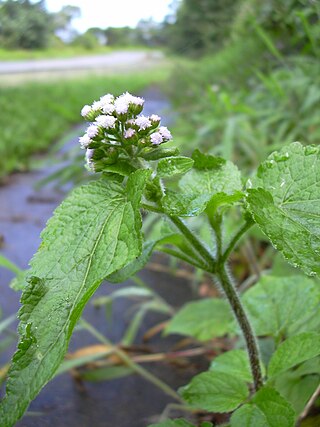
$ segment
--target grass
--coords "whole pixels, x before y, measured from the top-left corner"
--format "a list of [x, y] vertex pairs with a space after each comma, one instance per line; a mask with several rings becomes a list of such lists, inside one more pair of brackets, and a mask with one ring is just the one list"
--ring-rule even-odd
[[42, 50], [11, 50], [0, 48], [0, 61], [13, 61], [24, 60], [43, 59], [64, 58], [68, 58], [80, 56], [86, 56], [93, 55], [106, 54], [111, 53], [115, 51], [129, 51], [133, 50], [146, 51], [150, 50], [150, 48], [143, 46], [114, 47], [104, 46], [99, 46], [93, 49], [87, 49], [83, 47], [79, 46], [71, 46], [63, 45], [60, 47], [54, 47]]
[[167, 75], [167, 68], [154, 71], [138, 72], [134, 74], [124, 74], [104, 76], [91, 75], [84, 78], [79, 78], [71, 80], [57, 81], [53, 83], [30, 83], [12, 87], [0, 87], [0, 127], [1, 131], [0, 146], [0, 179], [14, 171], [26, 170], [29, 165], [29, 159], [32, 154], [45, 151], [59, 138], [74, 125], [81, 122], [80, 111], [83, 105], [91, 102], [106, 93], [120, 94], [127, 90], [134, 93], [138, 93], [148, 86], [165, 79]]

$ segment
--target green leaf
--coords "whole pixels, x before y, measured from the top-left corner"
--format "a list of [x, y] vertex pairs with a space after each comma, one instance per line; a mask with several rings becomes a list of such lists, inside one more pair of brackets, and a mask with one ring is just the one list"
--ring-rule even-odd
[[279, 391], [281, 395], [289, 401], [293, 407], [298, 416], [303, 410], [319, 384], [320, 376], [316, 375], [297, 376], [295, 371], [288, 371], [282, 374], [281, 374], [272, 380], [272, 384], [277, 391]]
[[157, 160], [168, 157], [177, 156], [179, 153], [179, 149], [175, 147], [171, 148], [166, 148], [160, 147], [158, 148], [152, 148], [148, 151], [144, 152], [142, 156], [143, 158], [149, 161]]
[[320, 300], [320, 289], [315, 280], [300, 275], [284, 277], [263, 276], [257, 284], [245, 292], [242, 299], [252, 322], [257, 335], [262, 336], [271, 335], [275, 337], [287, 337], [308, 330], [319, 330], [320, 326], [320, 314], [319, 310]]
[[193, 165], [194, 161], [188, 157], [178, 156], [180, 157], [168, 157], [160, 160], [157, 167], [157, 174], [160, 178], [171, 177], [176, 175], [185, 173], [191, 169]]
[[192, 158], [194, 161], [194, 168], [200, 170], [204, 170], [208, 169], [211, 170], [218, 169], [225, 165], [226, 164], [226, 160], [225, 159], [200, 152], [201, 151], [197, 149], [193, 151]]
[[235, 409], [248, 398], [249, 392], [245, 382], [228, 374], [219, 372], [204, 372], [194, 377], [188, 385], [180, 389], [179, 391], [184, 400], [193, 407], [212, 412], [229, 412]]
[[[193, 168], [183, 176], [179, 182], [180, 192], [169, 192], [162, 198], [162, 205], [166, 212], [171, 215], [186, 216], [195, 216], [204, 211], [208, 203], [217, 193], [223, 193], [230, 196], [242, 190], [241, 177], [239, 170], [232, 162], [211, 156], [202, 154], [198, 151], [198, 157], [193, 155], [193, 160], [195, 160], [195, 164]], [[222, 194], [220, 194], [218, 198], [222, 198]], [[235, 201], [239, 201], [238, 196]]]
[[315, 357], [320, 354], [320, 334], [312, 332], [306, 332], [291, 337], [289, 338], [281, 344], [271, 358], [268, 368], [268, 376], [271, 377], [275, 376], [302, 362]]
[[139, 256], [141, 251], [141, 218], [139, 210], [139, 203], [149, 171], [140, 170], [129, 176], [126, 190], [117, 183], [100, 180], [78, 188], [58, 207], [42, 234], [42, 242], [38, 251], [31, 263], [29, 284], [25, 287], [21, 301], [23, 305], [19, 314], [20, 318], [19, 333], [21, 338], [8, 375], [7, 393], [0, 406], [1, 423], [3, 427], [10, 427], [21, 417], [30, 402], [53, 376], [60, 364], [65, 353], [74, 327], [85, 305], [104, 278]]
[[226, 373], [242, 380], [246, 382], [252, 382], [252, 375], [248, 355], [245, 350], [236, 349], [234, 350], [228, 351], [220, 355], [213, 360], [210, 366], [210, 371]]
[[109, 165], [104, 165], [103, 170], [103, 172], [106, 172], [118, 174], [122, 176], [127, 176], [136, 171], [136, 169], [126, 160], [122, 159], [118, 159], [116, 163]]
[[236, 329], [234, 319], [228, 304], [225, 300], [211, 298], [213, 299], [206, 299], [186, 304], [170, 321], [165, 330], [166, 335], [175, 333], [194, 337], [201, 341], [206, 341], [215, 337], [220, 337], [225, 335], [234, 333]]
[[231, 418], [231, 427], [269, 427], [267, 419], [263, 412], [257, 407], [251, 404], [245, 404], [235, 411]]
[[194, 425], [187, 421], [183, 419], [178, 419], [174, 420], [166, 420], [162, 422], [155, 424], [150, 425], [149, 427], [195, 427]]
[[264, 233], [268, 236], [275, 248], [279, 250], [287, 259], [290, 263], [301, 268], [308, 274], [320, 274], [320, 174], [320, 147], [304, 146], [296, 142], [269, 156], [268, 160], [261, 164], [256, 175], [249, 184], [247, 200], [249, 209], [254, 219]]
[[110, 275], [106, 278], [109, 282], [114, 283], [120, 283], [125, 281], [134, 275], [142, 269], [143, 269], [148, 262], [152, 254], [154, 247], [157, 243], [155, 240], [151, 242], [146, 242], [143, 247], [141, 255], [135, 259], [130, 263], [121, 269]]
[[295, 413], [289, 402], [274, 389], [270, 387], [264, 387], [259, 390], [253, 398], [250, 404], [245, 405], [236, 411], [231, 418], [231, 427], [293, 427], [295, 422]]

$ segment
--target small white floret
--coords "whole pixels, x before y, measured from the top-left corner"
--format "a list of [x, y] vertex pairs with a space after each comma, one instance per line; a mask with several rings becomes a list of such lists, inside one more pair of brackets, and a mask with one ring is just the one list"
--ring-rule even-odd
[[151, 122], [149, 118], [143, 115], [139, 117], [138, 116], [136, 120], [135, 119], [135, 123], [138, 127], [139, 125], [139, 130], [144, 130], [151, 126]]
[[86, 117], [92, 110], [91, 106], [87, 105], [86, 105], [82, 108], [81, 112], [81, 116], [83, 117]]
[[92, 105], [92, 109], [93, 111], [97, 111], [101, 110], [102, 106], [103, 106], [101, 101], [95, 101]]
[[93, 125], [90, 125], [87, 129], [86, 134], [87, 134], [89, 138], [94, 138], [99, 133], [99, 129], [97, 125], [91, 124]]
[[114, 128], [117, 119], [115, 117], [111, 116], [110, 116], [101, 115], [96, 118], [96, 123], [100, 126], [107, 129], [110, 128]]
[[88, 146], [92, 141], [88, 135], [86, 134], [84, 135], [83, 136], [79, 138], [80, 147], [83, 149], [87, 148]]
[[153, 122], [159, 122], [161, 121], [161, 117], [157, 116], [159, 115], [153, 114], [150, 116], [150, 120]]
[[104, 104], [112, 103], [114, 100], [114, 96], [111, 94], [107, 94], [105, 95], [101, 97], [100, 96], [100, 101]]
[[124, 136], [126, 139], [130, 138], [134, 136], [136, 132], [134, 129], [130, 128], [126, 130]]
[[155, 145], [159, 145], [160, 144], [163, 142], [163, 136], [158, 132], [153, 133], [150, 137], [151, 143]]
[[172, 139], [172, 135], [170, 131], [169, 131], [167, 127], [163, 126], [162, 125], [159, 129], [159, 132], [163, 137], [166, 141], [168, 141]]

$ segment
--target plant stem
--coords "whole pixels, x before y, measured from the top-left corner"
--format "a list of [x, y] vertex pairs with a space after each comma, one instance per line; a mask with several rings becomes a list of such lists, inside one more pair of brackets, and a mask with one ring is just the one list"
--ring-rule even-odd
[[216, 269], [216, 260], [191, 231], [187, 227], [184, 223], [179, 217], [173, 216], [169, 216], [169, 218], [172, 222], [182, 233], [193, 247], [202, 257], [206, 261], [208, 265], [208, 272], [214, 273]]
[[239, 230], [234, 236], [231, 240], [228, 246], [224, 252], [220, 259], [221, 263], [225, 263], [236, 245], [242, 236], [254, 223], [253, 221], [247, 221]]
[[229, 275], [225, 268], [224, 264], [219, 264], [217, 274], [225, 294], [242, 331], [246, 342], [252, 374], [253, 376], [255, 392], [262, 387], [263, 383], [260, 361], [259, 351], [255, 336], [240, 299]]

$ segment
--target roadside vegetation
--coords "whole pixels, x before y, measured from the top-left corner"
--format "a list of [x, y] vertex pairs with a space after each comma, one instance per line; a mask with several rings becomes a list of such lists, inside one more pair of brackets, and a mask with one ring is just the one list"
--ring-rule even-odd
[[106, 77], [90, 75], [84, 78], [61, 81], [56, 81], [49, 83], [30, 83], [12, 87], [0, 87], [0, 106], [1, 110], [0, 121], [1, 134], [0, 145], [0, 177], [3, 177], [9, 173], [15, 171], [24, 170], [28, 167], [30, 155], [45, 151], [72, 126], [79, 122], [79, 106], [83, 105], [87, 100], [92, 101], [99, 98], [101, 94], [111, 90], [118, 94], [122, 93], [128, 90], [138, 93], [148, 86], [166, 78], [167, 72], [166, 68], [151, 72], [138, 72], [134, 74], [124, 74]]

